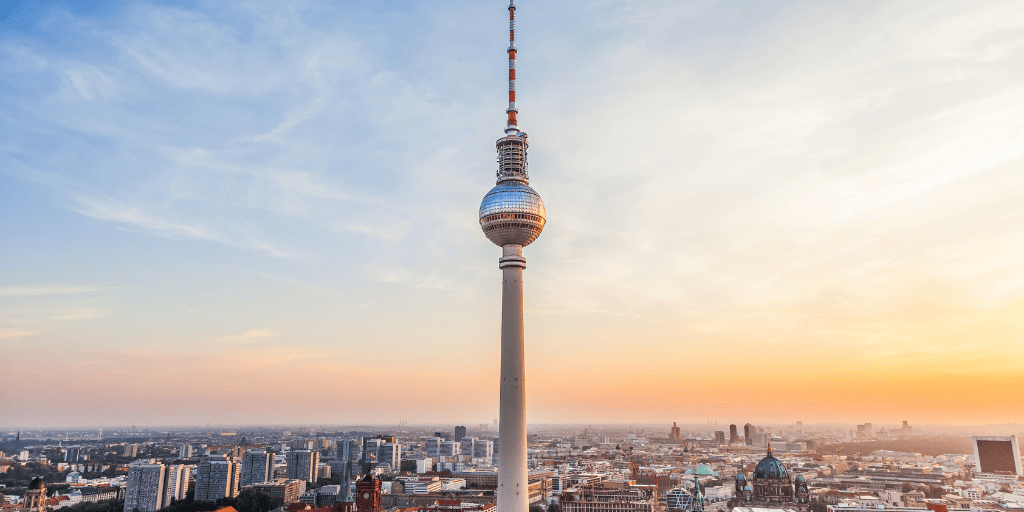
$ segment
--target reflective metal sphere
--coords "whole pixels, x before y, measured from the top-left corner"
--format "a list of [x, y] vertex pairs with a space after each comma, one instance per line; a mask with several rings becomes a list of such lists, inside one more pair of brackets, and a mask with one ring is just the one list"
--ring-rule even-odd
[[499, 246], [510, 244], [527, 246], [539, 237], [546, 222], [544, 205], [540, 195], [528, 185], [519, 180], [502, 181], [489, 191], [484, 197], [479, 210], [479, 218], [482, 230], [490, 241]]

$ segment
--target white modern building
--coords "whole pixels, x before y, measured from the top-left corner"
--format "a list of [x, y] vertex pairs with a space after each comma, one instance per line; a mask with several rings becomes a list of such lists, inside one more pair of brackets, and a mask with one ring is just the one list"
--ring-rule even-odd
[[271, 475], [273, 460], [271, 454], [263, 450], [249, 450], [243, 454], [241, 462], [240, 477], [240, 486], [243, 487], [255, 484], [269, 482]]
[[164, 492], [163, 507], [169, 506], [172, 502], [185, 499], [189, 487], [190, 475], [192, 466], [180, 465], [171, 465], [166, 467], [165, 474], [166, 483]]
[[319, 451], [301, 450], [300, 451], [290, 452], [286, 454], [287, 473], [286, 478], [292, 481], [292, 479], [315, 483], [318, 479]]
[[151, 460], [130, 464], [126, 480], [124, 508], [124, 512], [156, 512], [164, 506], [164, 497], [166, 469], [163, 464], [156, 463]]
[[194, 497], [194, 501], [215, 501], [220, 498], [237, 496], [239, 489], [239, 485], [241, 466], [234, 458], [222, 455], [212, 455], [203, 457], [198, 466], [196, 476], [196, 487]]

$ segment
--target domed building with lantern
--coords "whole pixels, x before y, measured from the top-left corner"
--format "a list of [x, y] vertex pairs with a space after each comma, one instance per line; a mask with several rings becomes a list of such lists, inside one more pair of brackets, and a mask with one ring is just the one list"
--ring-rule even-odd
[[798, 475], [794, 482], [783, 462], [774, 457], [770, 444], [767, 450], [767, 455], [756, 465], [750, 480], [742, 473], [736, 475], [735, 479], [736, 497], [751, 502], [756, 502], [762, 505], [781, 504], [791, 505], [796, 504], [807, 504], [809, 493], [807, 482], [802, 475]]

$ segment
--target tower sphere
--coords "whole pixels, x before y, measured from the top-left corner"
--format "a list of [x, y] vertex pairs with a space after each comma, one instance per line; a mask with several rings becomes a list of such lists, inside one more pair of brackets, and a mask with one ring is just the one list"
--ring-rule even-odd
[[546, 221], [546, 211], [540, 195], [525, 182], [517, 180], [501, 181], [486, 194], [482, 201], [479, 211], [479, 219], [483, 232], [492, 243], [499, 246], [511, 244], [527, 246], [540, 236]]

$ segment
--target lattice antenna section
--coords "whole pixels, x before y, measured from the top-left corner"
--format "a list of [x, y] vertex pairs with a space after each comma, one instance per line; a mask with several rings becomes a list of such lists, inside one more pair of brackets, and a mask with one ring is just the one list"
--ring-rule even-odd
[[514, 0], [510, 0], [509, 9], [509, 46], [507, 50], [508, 56], [508, 94], [507, 125], [505, 131], [506, 134], [511, 135], [518, 132], [517, 119], [518, 110], [516, 106], [516, 56], [517, 50], [515, 44], [514, 18], [515, 10]]
[[496, 141], [498, 169], [497, 174], [497, 182], [512, 181], [520, 181], [529, 184], [527, 155], [528, 143], [526, 132], [518, 132], [517, 134], [504, 137]]

